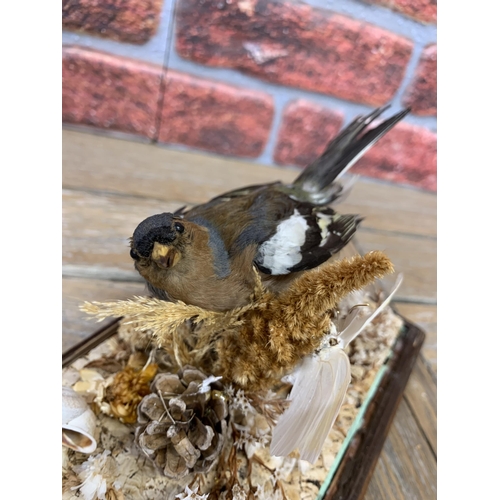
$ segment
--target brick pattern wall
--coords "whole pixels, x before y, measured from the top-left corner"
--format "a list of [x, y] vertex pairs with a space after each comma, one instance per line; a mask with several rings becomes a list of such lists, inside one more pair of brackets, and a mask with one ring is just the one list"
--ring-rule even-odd
[[358, 174], [436, 191], [436, 83], [437, 79], [436, 2], [431, 0], [309, 0], [302, 2], [290, 0], [109, 0], [63, 0], [63, 123], [95, 128], [105, 133], [121, 132], [173, 147], [189, 148], [288, 167], [303, 167], [320, 153], [330, 139], [351, 119], [380, 105], [391, 104], [394, 112], [406, 105], [412, 108], [411, 114], [363, 157], [353, 169]]

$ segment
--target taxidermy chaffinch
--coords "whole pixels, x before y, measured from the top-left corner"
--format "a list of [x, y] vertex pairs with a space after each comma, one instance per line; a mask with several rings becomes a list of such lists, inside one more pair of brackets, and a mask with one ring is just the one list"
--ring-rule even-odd
[[260, 273], [264, 286], [275, 291], [286, 286], [302, 272], [319, 266], [339, 251], [350, 241], [362, 219], [357, 215], [341, 215], [328, 206], [345, 196], [346, 189], [335, 180], [345, 172], [375, 143], [408, 113], [409, 109], [404, 110], [368, 130], [369, 125], [386, 110], [386, 106], [356, 119], [329, 143], [323, 154], [312, 163], [289, 186], [280, 182], [246, 187], [222, 194], [206, 203], [187, 209], [183, 207], [174, 213], [161, 213], [147, 218], [138, 225], [132, 236], [130, 255], [135, 261], [135, 267], [145, 280], [151, 293], [158, 298], [166, 300], [178, 300], [213, 311], [225, 311], [249, 304], [255, 287], [255, 266]]

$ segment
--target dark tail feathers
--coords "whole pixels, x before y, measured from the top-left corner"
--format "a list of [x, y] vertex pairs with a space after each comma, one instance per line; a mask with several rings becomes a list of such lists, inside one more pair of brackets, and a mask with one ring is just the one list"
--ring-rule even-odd
[[323, 154], [305, 169], [294, 182], [294, 186], [298, 187], [307, 192], [314, 193], [319, 193], [329, 186], [335, 179], [345, 172], [372, 146], [394, 126], [410, 112], [410, 108], [405, 109], [366, 132], [367, 127], [390, 106], [384, 106], [376, 109], [369, 114], [355, 119], [329, 143]]

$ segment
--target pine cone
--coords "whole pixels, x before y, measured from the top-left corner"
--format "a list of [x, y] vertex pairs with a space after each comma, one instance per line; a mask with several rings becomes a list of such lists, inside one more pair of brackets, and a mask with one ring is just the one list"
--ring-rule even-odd
[[152, 392], [143, 399], [138, 408], [138, 420], [139, 426], [136, 430], [136, 442], [139, 447], [155, 464], [164, 475], [172, 479], [179, 479], [193, 472], [198, 473], [207, 471], [219, 456], [223, 446], [227, 427], [228, 409], [222, 384], [205, 376], [200, 370], [187, 365], [178, 374], [162, 373], [156, 376], [151, 386]]

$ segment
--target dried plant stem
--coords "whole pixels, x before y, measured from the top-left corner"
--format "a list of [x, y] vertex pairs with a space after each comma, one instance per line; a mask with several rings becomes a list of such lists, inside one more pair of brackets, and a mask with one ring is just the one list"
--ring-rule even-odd
[[97, 302], [85, 302], [80, 306], [81, 310], [96, 317], [98, 322], [110, 317], [118, 317], [125, 316], [129, 318], [127, 323], [134, 324], [139, 331], [152, 330], [160, 341], [169, 341], [176, 329], [186, 321], [191, 320], [196, 324], [202, 322], [219, 327], [227, 322], [227, 313], [208, 311], [199, 307], [179, 302], [168, 302], [154, 298], [136, 296], [131, 299], [123, 301]]
[[372, 252], [366, 255], [335, 261], [303, 275], [294, 282], [287, 291], [278, 295], [267, 293], [259, 300], [255, 307], [246, 313], [243, 326], [230, 332], [219, 342], [218, 349], [223, 376], [246, 389], [257, 390], [268, 387], [285, 372], [289, 371], [304, 357], [313, 353], [319, 346], [324, 335], [329, 331], [332, 311], [345, 296], [354, 291], [362, 288], [388, 273], [393, 272], [393, 267], [389, 259], [381, 252]]
[[[210, 350], [217, 354], [218, 362], [211, 361], [211, 372], [215, 375], [223, 375], [226, 380], [246, 389], [254, 391], [267, 388], [286, 372], [291, 370], [304, 357], [313, 353], [319, 346], [324, 335], [329, 331], [332, 311], [344, 297], [355, 290], [359, 290], [394, 270], [390, 260], [381, 252], [371, 252], [363, 256], [358, 255], [348, 259], [331, 261], [318, 268], [304, 273], [292, 283], [286, 291], [278, 294], [264, 290], [261, 280], [257, 278], [253, 301], [245, 307], [225, 312], [215, 312], [178, 302], [173, 303], [145, 297], [136, 297], [132, 300], [102, 303], [84, 303], [80, 309], [101, 319], [111, 316], [126, 316], [138, 331], [151, 331], [160, 345], [164, 345], [180, 365], [188, 363], [201, 364], [204, 357]], [[179, 331], [189, 319], [196, 326], [196, 330]], [[194, 341], [186, 342], [189, 336], [194, 337]]]
[[364, 256], [358, 255], [348, 259], [344, 259], [316, 269], [304, 274], [291, 285], [289, 289], [276, 298], [276, 309], [282, 311], [283, 319], [297, 324], [302, 317], [314, 317], [334, 308], [348, 294], [355, 290], [360, 290], [378, 278], [382, 277], [389, 272], [393, 272], [393, 266], [389, 259], [381, 252], [370, 252]]

